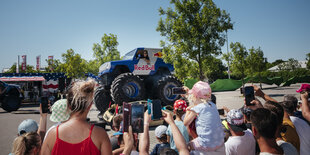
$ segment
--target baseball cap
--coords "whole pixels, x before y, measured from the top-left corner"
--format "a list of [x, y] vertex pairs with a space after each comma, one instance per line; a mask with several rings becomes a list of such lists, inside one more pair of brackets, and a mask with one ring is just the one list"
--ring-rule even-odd
[[295, 91], [298, 93], [302, 92], [303, 91], [310, 91], [310, 85], [308, 84], [302, 84], [300, 88], [297, 90]]
[[156, 127], [155, 132], [155, 136], [158, 138], [162, 138], [160, 137], [164, 134], [166, 134], [167, 127], [163, 125], [159, 125], [161, 126]]
[[67, 99], [61, 99], [57, 101], [53, 104], [53, 105], [51, 109], [52, 113], [50, 117], [50, 120], [53, 122], [62, 122], [68, 120], [70, 116], [70, 114], [67, 110]]
[[21, 135], [25, 133], [33, 132], [37, 132], [38, 128], [38, 124], [32, 119], [27, 119], [23, 121], [19, 124], [18, 129], [18, 134]]
[[182, 100], [176, 100], [174, 103], [174, 110], [181, 109], [183, 109], [183, 111], [186, 111], [187, 105], [186, 101]]
[[211, 88], [208, 83], [200, 81], [196, 83], [195, 83], [191, 90], [190, 89], [189, 94], [192, 94], [198, 98], [204, 99], [209, 98], [210, 98], [212, 90], [211, 92]]
[[242, 110], [231, 109], [233, 110], [230, 110], [227, 114], [227, 121], [229, 125], [232, 130], [237, 132], [240, 131], [246, 130], [246, 126], [244, 122], [243, 115], [241, 111]]

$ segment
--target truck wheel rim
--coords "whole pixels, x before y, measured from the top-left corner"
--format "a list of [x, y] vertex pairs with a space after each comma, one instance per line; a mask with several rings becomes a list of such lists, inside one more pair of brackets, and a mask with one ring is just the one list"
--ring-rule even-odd
[[130, 82], [126, 84], [125, 84], [123, 88], [123, 93], [124, 91], [125, 95], [131, 98], [133, 98], [137, 97], [139, 93], [139, 89], [138, 85], [134, 82]]
[[177, 97], [177, 95], [175, 95], [172, 93], [172, 89], [173, 87], [177, 87], [178, 86], [173, 83], [169, 83], [171, 84], [167, 84], [164, 88], [164, 96], [169, 100], [175, 100]]

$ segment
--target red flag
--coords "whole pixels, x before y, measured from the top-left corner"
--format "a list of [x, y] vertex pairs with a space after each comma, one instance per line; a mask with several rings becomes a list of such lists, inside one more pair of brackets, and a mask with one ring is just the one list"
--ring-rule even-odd
[[40, 70], [40, 62], [41, 56], [40, 55], [36, 57], [36, 70]]
[[26, 71], [27, 62], [26, 61], [26, 55], [22, 55], [22, 70], [25, 71]]

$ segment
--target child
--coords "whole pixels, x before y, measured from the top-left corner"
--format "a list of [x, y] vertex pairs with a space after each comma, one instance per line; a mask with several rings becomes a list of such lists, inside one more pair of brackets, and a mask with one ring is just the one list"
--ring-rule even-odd
[[[174, 114], [176, 114], [176, 118], [174, 122], [180, 131], [184, 138], [186, 143], [190, 142], [189, 141], [189, 136], [186, 128], [183, 123], [181, 117], [185, 114], [187, 106], [186, 102], [183, 100], [176, 100], [174, 104]], [[170, 148], [176, 150], [174, 151], [178, 151], [174, 142], [174, 141], [170, 125], [169, 124], [166, 134], [167, 134], [168, 140], [170, 144]]]
[[198, 137], [192, 140], [189, 144], [189, 146], [193, 153], [197, 151], [197, 153], [202, 151], [207, 152], [218, 154], [225, 154], [224, 139], [224, 133], [222, 127], [221, 121], [216, 105], [210, 101], [211, 99], [211, 89], [208, 83], [203, 82], [199, 80], [188, 93], [188, 97], [191, 105], [187, 109], [186, 114], [184, 120], [184, 125], [187, 126], [197, 117], [195, 124]]
[[161, 126], [156, 127], [155, 131], [155, 135], [157, 139], [159, 142], [159, 144], [156, 144], [151, 153], [151, 155], [155, 155], [160, 154], [160, 151], [165, 148], [170, 148], [170, 146], [167, 140], [167, 134], [166, 136], [167, 127], [163, 125], [159, 125]]

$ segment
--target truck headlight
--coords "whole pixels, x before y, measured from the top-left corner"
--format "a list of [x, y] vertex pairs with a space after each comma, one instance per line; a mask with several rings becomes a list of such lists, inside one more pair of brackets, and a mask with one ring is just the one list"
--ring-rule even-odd
[[99, 71], [100, 72], [107, 70], [111, 68], [111, 62], [108, 62], [104, 63], [104, 64], [100, 66]]

